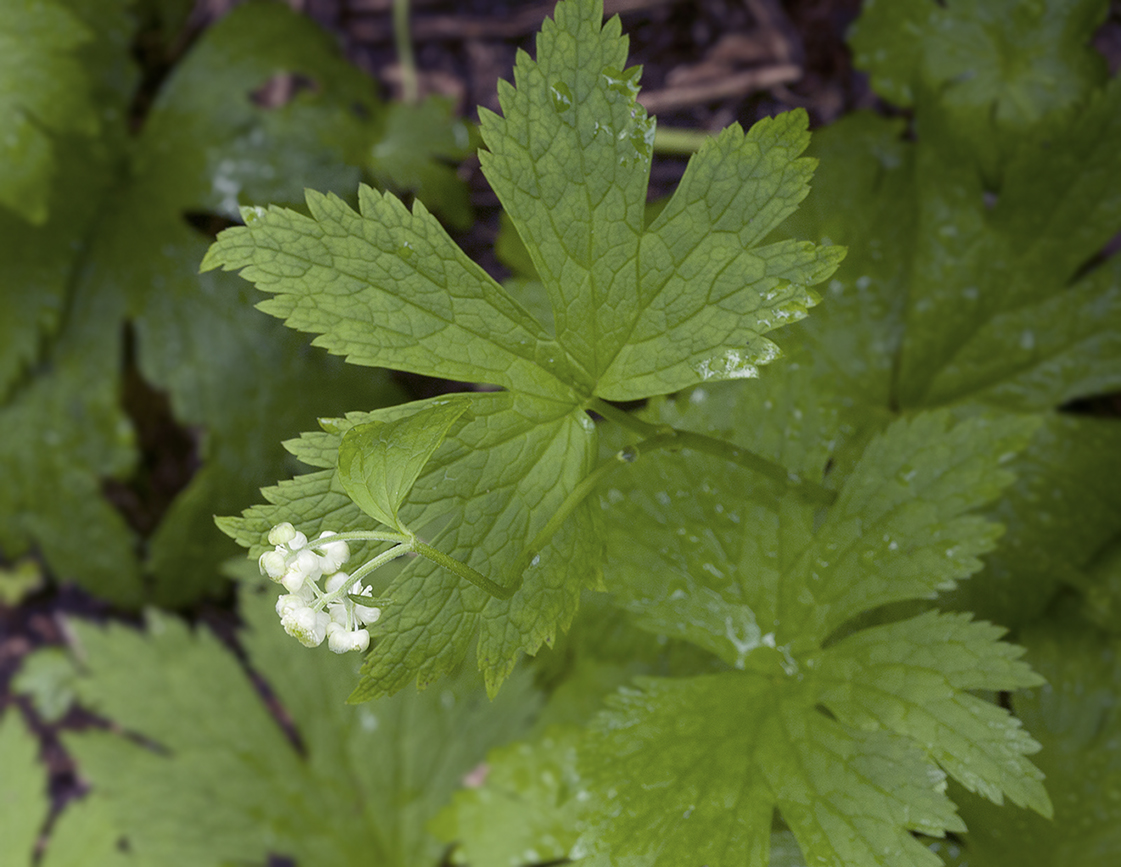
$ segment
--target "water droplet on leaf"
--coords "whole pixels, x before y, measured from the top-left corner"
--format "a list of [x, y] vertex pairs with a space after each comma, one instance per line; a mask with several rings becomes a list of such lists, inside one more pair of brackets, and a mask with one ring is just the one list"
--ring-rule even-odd
[[562, 113], [568, 110], [572, 107], [574, 102], [572, 93], [569, 87], [562, 81], [555, 81], [550, 88], [550, 95], [555, 112]]

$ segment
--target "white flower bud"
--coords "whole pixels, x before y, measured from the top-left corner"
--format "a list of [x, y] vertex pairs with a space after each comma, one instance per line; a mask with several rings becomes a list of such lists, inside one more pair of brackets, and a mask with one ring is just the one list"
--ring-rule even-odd
[[325, 589], [327, 593], [335, 593], [343, 584], [349, 580], [349, 576], [343, 572], [337, 572], [329, 576], [325, 583]]
[[[354, 612], [355, 618], [360, 622], [368, 625], [376, 622], [380, 618], [381, 610], [376, 607], [362, 605], [355, 603]], [[367, 596], [371, 596], [373, 590], [369, 587], [357, 586], [352, 590], [352, 595]]]
[[319, 562], [319, 558], [310, 550], [303, 550], [296, 555], [293, 567], [302, 573], [311, 581], [315, 582], [321, 577], [322, 573]]
[[375, 623], [379, 620], [381, 612], [380, 608], [374, 607], [370, 607], [356, 604], [354, 610], [354, 616], [360, 622], [367, 625]]
[[307, 576], [294, 566], [282, 575], [279, 581], [291, 594], [297, 594], [304, 590], [307, 580]]
[[[320, 557], [321, 568], [325, 575], [338, 571], [345, 562], [349, 559], [350, 553], [348, 544], [344, 541], [339, 541], [316, 545], [324, 552]], [[338, 534], [332, 531], [325, 531], [320, 534], [319, 540]]]
[[300, 595], [292, 594], [288, 594], [279, 596], [276, 605], [276, 612], [283, 619], [287, 615], [299, 608], [307, 608], [307, 600]]
[[307, 538], [302, 532], [295, 532], [294, 536], [288, 541], [287, 546], [292, 552], [299, 552], [307, 546]]
[[279, 545], [283, 545], [295, 538], [297, 534], [292, 524], [288, 522], [284, 522], [272, 528], [268, 536], [269, 543], [275, 546]]
[[329, 631], [328, 646], [333, 652], [341, 654], [350, 651], [364, 651], [369, 647], [370, 637], [367, 630], [348, 631], [342, 628]]
[[346, 607], [345, 603], [333, 603], [326, 606], [330, 617], [333, 623], [344, 628], [348, 626]]
[[281, 623], [286, 632], [308, 647], [315, 647], [322, 643], [325, 638], [330, 619], [326, 613], [321, 611], [317, 612], [308, 607], [294, 607], [281, 618]]
[[283, 553], [275, 550], [263, 553], [259, 559], [259, 566], [261, 573], [266, 575], [274, 581], [279, 581], [280, 577], [283, 576], [287, 568], [286, 558]]

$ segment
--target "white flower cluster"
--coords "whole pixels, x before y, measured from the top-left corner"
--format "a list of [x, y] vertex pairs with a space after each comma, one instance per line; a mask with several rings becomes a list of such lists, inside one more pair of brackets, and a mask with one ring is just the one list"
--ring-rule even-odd
[[[330, 649], [336, 653], [367, 650], [371, 638], [365, 626], [377, 622], [381, 613], [379, 608], [360, 605], [348, 598], [348, 594], [371, 596], [370, 587], [353, 586], [351, 577], [340, 570], [351, 554], [346, 541], [327, 541], [335, 532], [325, 530], [316, 541], [311, 543], [288, 522], [273, 527], [267, 539], [276, 547], [259, 558], [260, 571], [289, 591], [278, 599], [276, 609], [284, 630], [308, 647], [318, 646], [326, 638]], [[323, 590], [319, 589], [318, 582], [323, 575], [328, 576]]]

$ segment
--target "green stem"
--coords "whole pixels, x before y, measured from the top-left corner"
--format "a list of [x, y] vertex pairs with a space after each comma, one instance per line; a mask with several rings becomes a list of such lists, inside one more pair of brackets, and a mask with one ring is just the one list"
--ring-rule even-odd
[[319, 548], [336, 541], [378, 541], [383, 542], [406, 543], [413, 537], [409, 534], [389, 531], [347, 531], [319, 539], [309, 540], [307, 548]]
[[702, 130], [672, 128], [657, 126], [653, 146], [655, 153], [667, 155], [689, 155], [697, 151], [705, 142], [714, 136]]
[[466, 564], [423, 542], [414, 540], [414, 550], [419, 554], [483, 590], [495, 598], [502, 600], [509, 600], [521, 586], [520, 578], [512, 587], [504, 587], [496, 583]]
[[378, 555], [364, 564], [350, 576], [347, 582], [335, 591], [319, 596], [314, 607], [320, 611], [327, 605], [349, 594], [350, 589], [357, 585], [365, 576], [371, 573], [381, 566], [397, 558], [415, 550], [415, 538], [412, 543], [408, 540]]
[[415, 104], [419, 98], [419, 81], [409, 25], [410, 0], [393, 0], [393, 11], [394, 38], [401, 68], [402, 101], [407, 104]]
[[575, 509], [604, 479], [624, 465], [636, 461], [643, 451], [651, 451], [671, 446], [675, 438], [674, 433], [657, 435], [637, 444], [626, 448], [598, 466], [578, 483], [548, 520], [514, 562], [511, 567], [515, 590], [521, 586], [525, 572]]
[[643, 421], [632, 414], [616, 407], [600, 398], [592, 398], [587, 408], [615, 423], [642, 436], [649, 437], [673, 431], [673, 427], [666, 425], [660, 426]]
[[836, 493], [817, 483], [805, 479], [781, 466], [749, 450], [738, 447], [728, 441], [688, 431], [681, 430], [668, 425], [655, 425], [645, 422], [599, 398], [593, 398], [588, 407], [605, 418], [641, 435], [659, 437], [672, 437], [671, 441], [660, 448], [686, 448], [715, 456], [736, 464], [766, 477], [784, 486], [794, 488], [811, 503], [830, 506], [836, 499]]

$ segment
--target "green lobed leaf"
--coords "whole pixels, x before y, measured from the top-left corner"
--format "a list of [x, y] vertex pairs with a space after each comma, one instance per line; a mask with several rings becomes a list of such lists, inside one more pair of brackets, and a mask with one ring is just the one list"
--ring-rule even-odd
[[12, 706], [0, 718], [0, 834], [3, 845], [0, 861], [12, 867], [30, 865], [40, 831], [46, 819], [50, 804], [47, 797], [45, 767], [38, 762], [39, 742], [26, 730], [18, 709]]
[[[183, 216], [236, 212], [238, 196], [295, 201], [302, 193], [301, 180], [351, 189], [359, 171], [343, 162], [355, 135], [366, 136], [351, 106], [376, 107], [369, 79], [343, 60], [332, 40], [304, 17], [274, 3], [247, 3], [204, 32], [164, 82], [139, 134], [133, 137], [122, 124], [136, 84], [125, 66], [134, 22], [119, 3], [81, 4], [79, 12], [97, 38], [83, 52], [104, 118], [97, 145], [62, 139], [51, 219], [38, 230], [0, 213], [15, 248], [0, 264], [0, 290], [15, 318], [0, 317], [0, 373], [0, 392], [15, 380], [11, 400], [0, 411], [6, 432], [0, 460], [8, 484], [0, 495], [0, 539], [13, 556], [33, 544], [42, 546], [53, 571], [121, 604], [136, 606], [144, 595], [165, 605], [185, 605], [217, 585], [223, 538], [213, 528], [211, 514], [246, 503], [264, 478], [289, 473], [295, 466], [274, 441], [311, 424], [317, 413], [342, 411], [341, 395], [377, 407], [398, 396], [381, 374], [348, 370], [340, 361], [310, 352], [297, 336], [252, 310], [253, 288], [227, 275], [194, 275], [208, 242]], [[148, 383], [168, 393], [177, 422], [192, 429], [191, 459], [204, 463], [153, 530], [155, 515], [132, 507], [128, 518], [145, 532], [149, 582], [142, 593], [135, 532], [102, 494], [106, 478], [143, 490], [150, 483], [144, 467], [132, 471], [128, 422], [121, 411], [121, 328], [126, 319], [132, 355]], [[255, 92], [283, 70], [308, 76], [318, 89], [271, 108], [255, 103]], [[38, 360], [34, 379], [24, 383], [17, 376], [29, 361]], [[135, 495], [117, 488], [116, 502], [133, 503]], [[43, 346], [36, 320], [43, 334], [59, 336]]]
[[625, 341], [633, 318], [637, 276], [634, 264], [637, 257], [655, 123], [635, 101], [639, 68], [626, 69], [627, 41], [616, 18], [602, 25], [602, 2], [559, 2], [553, 18], [544, 20], [537, 42], [537, 61], [520, 51], [514, 70], [514, 85], [499, 81], [499, 98], [503, 115], [480, 111], [480, 131], [487, 150], [479, 152], [483, 170], [526, 245], [552, 302], [558, 339], [572, 356], [584, 388], [590, 388]]
[[374, 179], [381, 185], [396, 192], [410, 190], [452, 228], [463, 231], [470, 227], [473, 217], [468, 187], [457, 175], [453, 164], [462, 161], [474, 152], [476, 134], [473, 126], [456, 116], [452, 99], [430, 96], [418, 104], [393, 103], [388, 108], [379, 140], [368, 151], [367, 166]]
[[133, 462], [131, 430], [118, 404], [120, 294], [114, 286], [101, 298], [76, 283], [74, 274], [85, 236], [117, 168], [110, 144], [117, 143], [108, 124], [127, 108], [136, 73], [124, 50], [131, 27], [125, 1], [107, 0], [92, 11], [84, 2], [69, 4], [90, 38], [76, 49], [74, 60], [86, 63], [81, 88], [93, 97], [104, 133], [96, 143], [79, 134], [51, 136], [58, 163], [47, 189], [51, 211], [44, 225], [31, 225], [6, 208], [0, 208], [0, 233], [6, 240], [0, 261], [0, 371], [0, 476], [0, 546], [11, 559], [36, 546], [53, 573], [97, 589], [118, 604], [135, 605], [140, 596], [139, 571], [129, 529], [122, 517], [101, 495], [106, 482], [126, 476]]
[[[94, 250], [107, 276], [127, 286], [137, 342], [139, 366], [148, 381], [168, 392], [176, 419], [205, 433], [199, 446], [203, 465], [172, 503], [150, 540], [148, 568], [154, 576], [153, 596], [163, 605], [184, 605], [218, 584], [217, 563], [231, 553], [211, 523], [214, 512], [234, 509], [252, 497], [263, 479], [291, 472], [294, 464], [274, 442], [307, 426], [319, 414], [344, 410], [343, 396], [376, 407], [398, 396], [382, 376], [352, 371], [321, 353], [310, 352], [300, 338], [251, 309], [259, 297], [249, 286], [226, 275], [196, 275], [209, 239], [184, 221], [183, 213], [236, 215], [239, 201], [299, 201], [303, 183], [352, 190], [360, 171], [345, 161], [363, 132], [357, 109], [374, 114], [379, 109], [367, 77], [344, 60], [333, 40], [306, 17], [273, 3], [243, 4], [208, 29], [169, 76], [158, 95], [137, 143], [128, 183], [118, 187]], [[261, 92], [290, 81], [292, 75], [313, 83], [312, 91], [292, 91], [287, 102], [263, 99]]]
[[639, 68], [625, 69], [626, 42], [613, 19], [600, 30], [600, 2], [558, 4], [555, 22], [544, 22], [535, 62], [522, 53], [515, 68], [515, 87], [499, 84], [503, 116], [482, 112], [481, 132], [488, 149], [479, 155], [485, 172], [521, 237], [551, 300], [557, 336], [601, 398], [624, 400], [675, 390], [700, 380], [743, 377], [778, 353], [761, 334], [803, 315], [816, 300], [805, 288], [829, 275], [844, 253], [807, 244], [752, 247], [804, 197], [812, 163], [795, 159], [807, 143], [805, 115], [797, 112], [758, 124], [747, 135], [735, 124], [696, 154], [669, 206], [648, 230], [644, 231], [645, 191], [654, 126], [637, 101]]
[[[353, 661], [326, 652], [310, 653], [276, 629], [271, 598], [245, 597], [244, 611], [251, 627], [247, 645], [254, 666], [269, 683], [304, 745], [299, 753], [232, 654], [203, 631], [193, 635], [179, 622], [151, 615], [148, 636], [119, 626], [106, 630], [78, 627], [90, 670], [79, 686], [85, 702], [104, 716], [160, 747], [155, 750], [105, 730], [73, 734], [66, 741], [93, 787], [87, 803], [108, 815], [131, 855], [129, 863], [198, 866], [263, 861], [269, 852], [313, 864], [376, 863], [394, 866], [437, 862], [442, 849], [424, 826], [488, 748], [522, 731], [537, 702], [525, 679], [519, 679], [492, 705], [472, 678], [462, 678], [442, 690], [402, 696], [354, 709], [341, 702], [353, 676]], [[223, 713], [215, 714], [211, 695], [223, 695]]]
[[[824, 160], [808, 200], [782, 227], [800, 237], [824, 237], [853, 249], [828, 285], [827, 302], [810, 318], [791, 327], [783, 349], [802, 365], [815, 365], [831, 390], [872, 406], [911, 407], [982, 402], [1018, 411], [1043, 410], [1117, 387], [1117, 264], [1098, 256], [1121, 225], [1117, 191], [1120, 88], [1113, 82], [1088, 96], [1077, 114], [1044, 119], [1016, 138], [998, 182], [983, 179], [972, 150], [952, 141], [952, 124], [937, 117], [920, 124], [918, 144], [900, 139], [898, 122], [857, 113], [816, 134], [809, 152]], [[920, 105], [933, 105], [941, 96], [924, 92]]]
[[868, 446], [808, 548], [793, 567], [798, 590], [785, 590], [790, 603], [778, 617], [791, 634], [815, 635], [820, 641], [859, 612], [900, 600], [928, 598], [981, 568], [979, 556], [993, 549], [1002, 529], [972, 512], [996, 498], [1014, 478], [1003, 466], [1025, 447], [1038, 422], [1034, 417], [978, 416], [947, 428], [950, 416], [943, 412], [932, 412], [896, 422]]
[[[889, 603], [933, 596], [938, 587], [977, 571], [1000, 529], [974, 514], [1012, 480], [1001, 464], [1024, 447], [1037, 422], [1029, 417], [981, 416], [951, 425], [949, 414], [937, 411], [898, 421], [871, 442], [841, 479], [838, 500], [822, 517], [790, 492], [780, 499], [748, 473], [699, 456], [667, 457], [654, 466], [637, 468], [604, 496], [610, 556], [606, 569], [607, 586], [647, 630], [695, 642], [740, 671], [714, 677], [639, 681], [637, 691], [623, 691], [580, 753], [581, 771], [594, 778], [594, 809], [605, 816], [586, 843], [605, 864], [677, 863], [696, 854], [714, 863], [766, 864], [772, 810], [778, 809], [810, 863], [885, 865], [938, 863], [906, 831], [938, 836], [961, 826], [942, 794], [944, 773], [999, 802], [1004, 796], [1046, 814], [1051, 809], [1037, 770], [1024, 758], [1039, 747], [1003, 709], [973, 696], [971, 691], [1016, 689], [1040, 682], [1018, 658], [1020, 650], [998, 642], [1002, 630], [961, 615], [928, 614], [869, 627], [860, 616]], [[688, 406], [705, 419], [708, 400]]]
[[5, 132], [0, 150], [0, 204], [33, 224], [42, 225], [48, 217], [51, 185], [56, 169], [55, 136], [61, 134], [93, 135], [98, 129], [99, 119], [88, 79], [75, 51], [94, 36], [65, 3], [50, 0], [0, 0], [0, 122]]
[[483, 113], [482, 136], [490, 149], [481, 156], [484, 169], [521, 236], [550, 296], [556, 340], [464, 256], [422, 207], [410, 214], [394, 199], [363, 192], [361, 217], [338, 202], [310, 194], [311, 219], [276, 209], [245, 214], [248, 226], [224, 232], [203, 265], [237, 270], [276, 296], [262, 307], [295, 328], [320, 334], [316, 342], [359, 363], [393, 366], [452, 379], [481, 381], [571, 400], [596, 394], [613, 400], [647, 396], [709, 379], [743, 377], [777, 350], [760, 335], [802, 315], [815, 300], [806, 288], [831, 274], [843, 251], [790, 242], [761, 246], [756, 243], [804, 198], [812, 162], [796, 159], [808, 140], [804, 113], [762, 122], [746, 135], [736, 126], [695, 157], [678, 194], [650, 229], [644, 233], [645, 192], [652, 127], [635, 101], [637, 70], [621, 72], [626, 46], [616, 21], [600, 29], [601, 6], [593, 0], [569, 0], [558, 5], [557, 20], [545, 23], [536, 62], [522, 54], [515, 70], [516, 87], [500, 86], [504, 117]]
[[581, 801], [588, 797], [576, 768], [576, 747], [581, 731], [577, 726], [556, 726], [531, 743], [521, 742], [493, 750], [479, 769], [479, 781], [455, 794], [450, 804], [434, 818], [430, 829], [444, 842], [455, 845], [454, 861], [478, 867], [505, 867], [561, 861], [570, 857], [584, 824]]
[[1066, 612], [1023, 632], [1021, 639], [1028, 649], [1027, 659], [1047, 680], [1046, 684], [1011, 697], [1014, 710], [1044, 746], [1037, 759], [1055, 803], [1055, 815], [1052, 821], [1022, 810], [997, 808], [988, 801], [962, 793], [961, 812], [970, 830], [952, 847], [943, 847], [946, 863], [979, 867], [1032, 864], [1042, 867], [1077, 864], [1087, 867], [1108, 867], [1121, 856], [1121, 769], [1116, 746], [1121, 729], [1116, 686], [1120, 675], [1117, 640], [1108, 638]]
[[957, 136], [967, 141], [990, 171], [1000, 171], [999, 160], [1015, 147], [1015, 140], [1042, 118], [1077, 106], [1106, 76], [1105, 63], [1089, 42], [1107, 14], [1109, 4], [1100, 0], [1068, 0], [1052, 3], [1025, 4], [1011, 0], [962, 0], [942, 5], [925, 0], [895, 0], [866, 4], [850, 38], [857, 66], [870, 73], [873, 86], [886, 98], [902, 106], [916, 104], [920, 113], [931, 109], [924, 95], [936, 93]]
[[912, 829], [938, 835], [945, 829], [964, 830], [945, 794], [942, 776], [925, 762], [919, 750], [890, 733], [849, 730], [815, 709], [812, 683], [755, 673], [736, 672], [673, 680], [641, 679], [634, 688], [620, 693], [597, 722], [597, 735], [581, 758], [581, 771], [589, 776], [603, 823], [584, 844], [611, 852], [603, 862], [620, 865], [702, 863], [768, 866], [773, 811], [777, 808], [796, 837], [808, 863], [888, 865], [936, 865], [939, 861], [908, 832]]
[[[775, 352], [759, 335], [799, 315], [814, 301], [806, 287], [831, 273], [842, 251], [793, 242], [756, 244], [804, 198], [812, 162], [797, 158], [807, 142], [805, 113], [763, 123], [746, 135], [736, 127], [696, 158], [679, 194], [644, 235], [650, 124], [635, 101], [637, 70], [621, 71], [626, 49], [617, 20], [602, 27], [602, 6], [594, 0], [566, 0], [544, 28], [535, 62], [521, 55], [515, 71], [516, 87], [500, 86], [504, 115], [483, 117], [484, 167], [526, 244], [551, 301], [551, 316], [536, 318], [465, 256], [420, 203], [409, 212], [396, 198], [362, 188], [357, 213], [338, 198], [308, 193], [309, 216], [278, 208], [245, 211], [246, 226], [225, 231], [210, 251], [202, 267], [236, 269], [273, 297], [260, 306], [294, 328], [319, 334], [314, 342], [359, 364], [392, 366], [428, 375], [500, 385], [509, 395], [488, 400], [450, 437], [465, 449], [438, 489], [423, 474], [404, 508], [422, 506], [410, 527], [443, 518], [430, 542], [506, 587], [525, 581], [510, 602], [491, 601], [425, 562], [411, 561], [387, 590], [394, 599], [379, 624], [380, 641], [354, 699], [392, 691], [418, 673], [422, 684], [458, 663], [479, 627], [478, 656], [494, 689], [522, 651], [532, 653], [569, 625], [582, 588], [597, 586], [599, 542], [591, 509], [581, 502], [558, 528], [549, 519], [569, 513], [570, 497], [592, 468], [594, 430], [582, 407], [595, 395], [624, 399], [752, 372], [748, 358]], [[324, 514], [322, 480], [305, 501], [256, 512], [221, 526], [249, 544], [260, 544], [263, 520], [303, 522]], [[528, 551], [529, 570], [522, 574], [524, 544], [548, 529], [542, 550]], [[334, 466], [323, 438], [314, 439], [314, 464]], [[687, 347], [679, 339], [687, 332], [700, 335]], [[651, 254], [641, 258], [640, 235]]]
[[1081, 586], [1081, 573], [1115, 535], [1121, 522], [1121, 493], [1114, 481], [1121, 469], [1121, 426], [1114, 420], [1064, 414], [1046, 415], [1027, 448], [1005, 466], [1017, 476], [1001, 501], [988, 512], [1007, 529], [998, 548], [986, 557], [984, 570], [973, 579], [941, 594], [939, 606], [972, 612], [1012, 627], [1027, 625], [1042, 615], [1062, 585]]
[[1072, 286], [1038, 302], [997, 314], [978, 329], [934, 378], [924, 400], [939, 403], [968, 395], [969, 399], [1016, 409], [1063, 404], [1082, 396], [1108, 393], [1121, 387], [1121, 258], [1114, 257]]
[[[843, 452], [833, 454], [839, 468], [862, 439], [882, 425], [896, 406], [983, 402], [1014, 410], [1041, 410], [1113, 387], [1117, 369], [1116, 261], [1095, 259], [1096, 253], [1121, 223], [1115, 211], [1117, 87], [1111, 86], [1096, 94], [1074, 120], [1044, 125], [1025, 138], [1010, 162], [998, 196], [985, 193], [967, 154], [942, 150], [942, 140], [916, 145], [900, 140], [897, 122], [856, 114], [816, 134], [810, 152], [823, 160], [810, 197], [788, 223], [792, 232], [852, 244], [852, 251], [829, 284], [826, 302], [809, 318], [792, 326], [785, 345], [792, 364], [772, 367], [751, 394], [737, 399], [756, 410], [738, 425], [758, 432], [755, 449], [789, 421], [768, 411], [792, 392], [805, 393], [796, 409], [840, 407]], [[1047, 415], [1030, 448], [1009, 466], [1019, 478], [992, 514], [1008, 528], [998, 550], [989, 556], [984, 575], [942, 595], [942, 604], [1014, 625], [1028, 622], [1045, 608], [1061, 581], [1078, 581], [1077, 570], [1117, 525], [1108, 479], [1116, 450], [1108, 423]], [[900, 366], [900, 345], [908, 342]]]
[[120, 406], [117, 379], [119, 364], [116, 329], [124, 302], [118, 293], [96, 295], [78, 286], [69, 308], [67, 321], [52, 352], [52, 375], [37, 378], [0, 409], [0, 424], [6, 433], [0, 440], [0, 462], [6, 482], [0, 487], [0, 544], [8, 556], [17, 556], [38, 544], [51, 571], [95, 590], [99, 595], [122, 605], [138, 605], [143, 595], [131, 530], [120, 513], [102, 496], [103, 479], [120, 479], [130, 472], [134, 458], [132, 430]]
[[674, 195], [640, 240], [638, 306], [624, 342], [600, 378], [597, 393], [608, 399], [625, 400], [674, 391], [700, 380], [735, 379], [759, 375], [757, 367], [780, 355], [777, 346], [761, 335], [802, 317], [819, 298], [807, 288], [831, 276], [846, 252], [840, 247], [818, 247], [802, 240], [760, 244], [761, 240], [793, 211], [808, 192], [814, 161], [797, 158], [809, 142], [805, 113], [792, 112], [756, 123], [746, 134], [735, 124], [706, 142], [692, 159]]
[[[912, 283], [905, 344], [900, 365], [899, 399], [910, 406], [981, 400], [1020, 410], [1041, 410], [1115, 386], [1118, 351], [1112, 336], [1119, 322], [1116, 266], [1109, 262], [1085, 273], [1121, 223], [1116, 193], [1121, 160], [1114, 144], [1121, 135], [1116, 119], [1121, 101], [1121, 87], [1113, 85], [1099, 93], [1076, 124], [1043, 125], [1021, 143], [992, 207], [986, 205], [982, 180], [964, 152], [943, 145], [934, 131], [918, 146], [916, 188], [921, 213], [911, 264]], [[1055, 331], [1037, 326], [1044, 315]]]
[[391, 528], [405, 531], [398, 518], [398, 510], [425, 465], [446, 437], [450, 427], [470, 407], [466, 401], [457, 400], [444, 403], [434, 402], [413, 415], [385, 422], [371, 422], [353, 427], [343, 436], [338, 452], [338, 472], [340, 481], [350, 498], [369, 516]]
[[867, 629], [849, 636], [829, 648], [819, 674], [832, 682], [821, 694], [821, 701], [841, 722], [858, 729], [886, 728], [926, 745], [928, 755], [969, 791], [975, 791], [999, 805], [1005, 794], [1019, 806], [1027, 806], [1047, 817], [1053, 809], [1041, 783], [1043, 776], [1025, 757], [1040, 747], [1005, 710], [966, 692], [981, 689], [1010, 691], [1038, 685], [1043, 681], [1018, 659], [1023, 649], [997, 641], [1006, 631], [985, 622], [971, 622], [969, 615], [943, 615], [929, 612], [912, 619]]
[[420, 202], [410, 212], [394, 197], [363, 187], [359, 192], [360, 215], [336, 197], [307, 192], [311, 217], [278, 208], [243, 213], [247, 226], [225, 231], [204, 259], [202, 268], [238, 269], [261, 289], [276, 295], [259, 306], [295, 329], [321, 334], [313, 343], [358, 364], [385, 366], [462, 381], [484, 382], [561, 398], [568, 388], [541, 364], [561, 354], [539, 325], [479, 267], [467, 258]]
[[[595, 427], [585, 413], [548, 400], [515, 393], [472, 393], [469, 408], [422, 471], [400, 511], [402, 521], [438, 549], [463, 561], [505, 587], [519, 579], [512, 571], [528, 541], [538, 533], [588, 471], [596, 450]], [[376, 642], [351, 700], [363, 700], [398, 690], [415, 678], [424, 686], [453, 669], [476, 639], [478, 663], [494, 691], [522, 653], [534, 653], [571, 623], [583, 588], [599, 586], [599, 534], [590, 505], [582, 503], [522, 575], [523, 584], [511, 600], [497, 600], [423, 558], [415, 558], [379, 592], [390, 599], [372, 633]], [[270, 527], [286, 519], [306, 533], [360, 528], [370, 523], [347, 497], [333, 471], [305, 475], [264, 492], [273, 505], [254, 507], [238, 519], [223, 519], [222, 528], [259, 555]], [[374, 421], [392, 421], [415, 413], [425, 402], [328, 421], [333, 433], [312, 434], [288, 445], [296, 455], [314, 465], [334, 466], [342, 433], [354, 426]]]

